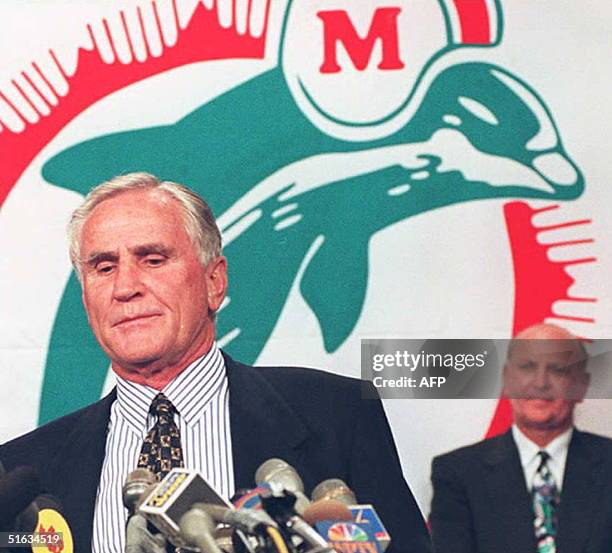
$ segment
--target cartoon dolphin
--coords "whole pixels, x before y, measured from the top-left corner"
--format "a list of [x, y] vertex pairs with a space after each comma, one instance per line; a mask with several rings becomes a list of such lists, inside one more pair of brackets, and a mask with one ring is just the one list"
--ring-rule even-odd
[[[123, 132], [89, 140], [61, 152], [43, 166], [43, 176], [51, 184], [86, 194], [92, 185], [124, 172], [148, 171], [170, 180], [187, 183], [207, 199], [231, 240], [226, 247], [232, 278], [238, 285], [230, 290], [230, 300], [219, 318], [219, 336], [226, 336], [228, 352], [254, 363], [275, 326], [294, 281], [301, 272], [300, 291], [318, 318], [327, 352], [337, 349], [354, 328], [363, 307], [368, 275], [368, 244], [373, 234], [398, 221], [437, 208], [471, 200], [520, 197], [565, 200], [580, 196], [585, 180], [564, 149], [551, 114], [537, 94], [523, 82], [497, 66], [480, 63], [466, 63], [447, 68], [435, 78], [410, 122], [392, 136], [369, 142], [349, 142], [330, 137], [313, 126], [297, 108], [278, 69], [271, 70], [222, 95], [172, 125]], [[65, 289], [52, 334], [41, 403], [41, 420], [57, 416], [47, 398], [63, 391], [67, 381], [79, 381], [84, 350], [88, 353], [87, 367], [94, 385], [63, 408], [64, 412], [100, 397], [109, 362], [96, 346], [81, 306], [79, 285], [73, 275]], [[260, 274], [274, 274], [276, 278], [265, 287]], [[70, 344], [58, 344], [60, 337], [71, 336]]]

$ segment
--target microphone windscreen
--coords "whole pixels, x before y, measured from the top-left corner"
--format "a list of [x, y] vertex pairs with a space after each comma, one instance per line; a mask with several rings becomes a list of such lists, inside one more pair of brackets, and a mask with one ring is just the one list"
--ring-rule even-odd
[[122, 489], [122, 494], [123, 504], [132, 515], [145, 494], [152, 491], [151, 486], [157, 484], [156, 476], [150, 471], [146, 469], [139, 468], [129, 473]]
[[37, 496], [19, 516], [17, 520], [15, 531], [28, 533], [37, 532], [41, 519], [40, 515], [43, 510], [49, 510], [54, 512], [61, 513], [62, 509], [61, 505], [57, 499], [53, 496], [48, 494], [42, 494]]
[[325, 520], [348, 521], [352, 520], [352, 514], [348, 507], [343, 503], [339, 501], [331, 499], [324, 499], [312, 503], [303, 511], [302, 518], [307, 522], [312, 525]]
[[[37, 497], [28, 509], [34, 506], [38, 514], [35, 527], [35, 531], [40, 533], [53, 535], [56, 541], [49, 545], [48, 549], [51, 551], [60, 551], [63, 553], [74, 553], [74, 545], [72, 533], [70, 526], [62, 513], [63, 509], [59, 500], [51, 495], [45, 494]], [[33, 530], [26, 530], [30, 532]]]
[[290, 492], [304, 492], [304, 486], [300, 476], [295, 469], [284, 460], [276, 458], [271, 458], [260, 465], [255, 474], [255, 481], [258, 486], [264, 483], [267, 483], [279, 486]]
[[314, 502], [324, 499], [335, 499], [347, 505], [352, 505], [357, 503], [355, 495], [344, 481], [336, 478], [321, 481], [313, 490], [311, 496]]
[[0, 478], [0, 528], [8, 531], [8, 527], [13, 521], [33, 500], [42, 490], [40, 479], [35, 469], [28, 466], [20, 466], [7, 473], [3, 474]]

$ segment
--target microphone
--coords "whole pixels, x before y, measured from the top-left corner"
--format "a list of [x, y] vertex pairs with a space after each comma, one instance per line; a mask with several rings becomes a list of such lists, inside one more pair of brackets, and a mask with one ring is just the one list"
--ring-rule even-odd
[[266, 533], [270, 527], [276, 528], [276, 524], [263, 509], [260, 499], [259, 509], [236, 509], [201, 503], [195, 503], [193, 507], [204, 511], [217, 523], [225, 525], [217, 528], [215, 534], [215, 541], [222, 550], [227, 553], [237, 552], [242, 553], [253, 553], [265, 551], [265, 541]]
[[[340, 501], [346, 505], [352, 514], [353, 523], [363, 530], [369, 535], [373, 536], [384, 552], [391, 540], [390, 536], [373, 506], [368, 504], [358, 504], [357, 500], [354, 493], [345, 482], [340, 479], [327, 479], [318, 484], [313, 490], [312, 495], [313, 501], [317, 501], [334, 499]], [[354, 530], [359, 533], [356, 529], [349, 530], [348, 527], [343, 527], [342, 532], [350, 534]], [[317, 524], [317, 529], [323, 534], [327, 533], [328, 529], [320, 528]]]
[[36, 547], [46, 547], [50, 550], [62, 551], [62, 553], [73, 553], [73, 538], [69, 525], [61, 513], [62, 509], [60, 502], [54, 496], [47, 494], [40, 494], [30, 504], [17, 518], [11, 531], [23, 533], [36, 533], [44, 535], [44, 543], [34, 543], [32, 549]]
[[266, 483], [276, 485], [281, 487], [286, 490], [294, 493], [297, 492], [304, 493], [304, 486], [300, 476], [295, 469], [284, 460], [277, 458], [271, 458], [260, 465], [255, 474], [255, 480], [258, 486]]
[[154, 534], [149, 532], [147, 520], [143, 515], [136, 513], [129, 518], [126, 525], [126, 534], [125, 553], [166, 553], [166, 549], [167, 541], [162, 534]]
[[126, 532], [125, 553], [165, 553], [167, 542], [162, 534], [149, 532], [146, 518], [138, 512], [138, 508], [141, 503], [155, 488], [157, 480], [153, 473], [145, 469], [136, 469], [128, 474], [122, 490], [123, 505], [128, 509], [128, 519], [126, 525]]
[[122, 497], [124, 506], [128, 509], [130, 516], [134, 514], [142, 499], [152, 491], [153, 487], [157, 485], [157, 480], [155, 475], [147, 469], [139, 468], [130, 472], [126, 478], [122, 491]]
[[44, 541], [37, 545], [61, 548], [64, 553], [73, 553], [73, 544], [72, 535], [68, 524], [61, 514], [61, 507], [59, 501], [51, 495], [41, 494], [42, 487], [39, 475], [34, 468], [27, 466], [19, 466], [9, 472], [5, 470], [4, 466], [0, 461], [0, 531], [44, 534]]
[[72, 537], [72, 532], [68, 523], [62, 514], [62, 506], [59, 500], [55, 497], [49, 494], [43, 494], [36, 497], [19, 518], [19, 525], [14, 529], [18, 532], [36, 532], [47, 535], [46, 539], [47, 549], [51, 550], [62, 551], [62, 553], [73, 553], [74, 549], [74, 543]]
[[215, 524], [212, 518], [206, 510], [199, 508], [196, 504], [181, 517], [179, 523], [179, 530], [181, 536], [188, 546], [198, 548], [201, 553], [222, 553], [213, 536], [215, 528]]
[[3, 466], [0, 463], [0, 531], [10, 531], [13, 527], [19, 514], [26, 509], [31, 502], [41, 493], [42, 489], [41, 483], [38, 474], [34, 468], [27, 466], [19, 466], [9, 472], [5, 471]]
[[340, 479], [332, 478], [320, 482], [313, 490], [311, 496], [313, 502], [321, 500], [336, 500], [348, 505], [357, 504], [357, 500], [355, 495], [345, 482]]
[[255, 474], [255, 480], [258, 487], [262, 487], [270, 489], [274, 492], [287, 491], [296, 498], [293, 507], [297, 514], [302, 514], [305, 509], [310, 505], [310, 502], [304, 494], [304, 486], [301, 478], [295, 469], [284, 460], [277, 458], [271, 458], [260, 465]]
[[227, 525], [250, 534], [255, 534], [270, 526], [277, 528], [277, 524], [264, 510], [250, 509], [245, 508], [238, 510], [217, 505], [213, 505], [201, 503], [197, 503], [192, 506], [204, 511], [216, 522]]
[[303, 512], [302, 517], [305, 521], [311, 525], [315, 525], [316, 523], [328, 520], [339, 521], [350, 521], [353, 519], [353, 515], [347, 506], [343, 503], [337, 500], [331, 499], [322, 499], [318, 501], [315, 501]]
[[[231, 508], [231, 504], [224, 499], [195, 471], [182, 468], [174, 468], [168, 474], [145, 498], [138, 508], [138, 512], [144, 515], [148, 521], [167, 537], [171, 543], [177, 547], [186, 547], [187, 544], [181, 535], [180, 524], [181, 519], [192, 507], [196, 503], [203, 503]], [[199, 516], [196, 512], [195, 519]]]
[[280, 524], [283, 529], [300, 537], [309, 547], [318, 552], [332, 551], [326, 540], [300, 516], [311, 503], [303, 494], [304, 487], [301, 478], [295, 469], [283, 460], [274, 458], [266, 461], [256, 470], [255, 479], [258, 486], [269, 484], [269, 490], [265, 490], [260, 494], [264, 509]]

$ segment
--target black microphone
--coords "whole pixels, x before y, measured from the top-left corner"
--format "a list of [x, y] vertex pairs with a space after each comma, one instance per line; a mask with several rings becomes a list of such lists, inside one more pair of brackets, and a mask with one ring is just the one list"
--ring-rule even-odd
[[[58, 499], [49, 494], [40, 494], [30, 504], [17, 518], [11, 531], [18, 533], [38, 533], [32, 544], [32, 551], [38, 551], [40, 547], [45, 547], [49, 550], [63, 551], [61, 553], [73, 553], [74, 549], [73, 539], [70, 527], [62, 514], [62, 506]], [[24, 546], [16, 544], [15, 548]]]
[[42, 490], [40, 479], [35, 469], [28, 466], [19, 466], [9, 472], [5, 471], [3, 466], [0, 463], [0, 531], [9, 531], [14, 529], [18, 515], [24, 511]]
[[[69, 525], [61, 513], [62, 509], [59, 500], [48, 494], [42, 494], [42, 487], [39, 475], [34, 468], [27, 466], [19, 466], [8, 473], [0, 461], [0, 531], [19, 533], [39, 533], [41, 541], [33, 544], [40, 546], [59, 547], [65, 553], [73, 553], [73, 539]], [[19, 543], [14, 545], [19, 548]]]

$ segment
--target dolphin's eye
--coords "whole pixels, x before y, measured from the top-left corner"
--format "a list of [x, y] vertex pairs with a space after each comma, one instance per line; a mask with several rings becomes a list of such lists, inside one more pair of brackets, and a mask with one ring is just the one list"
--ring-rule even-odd
[[453, 114], [445, 114], [442, 118], [443, 121], [448, 124], [454, 126], [459, 126], [463, 123], [462, 122], [461, 118]]
[[459, 103], [468, 111], [478, 118], [491, 125], [499, 125], [499, 122], [495, 115], [483, 104], [471, 98], [460, 96], [458, 99]]

